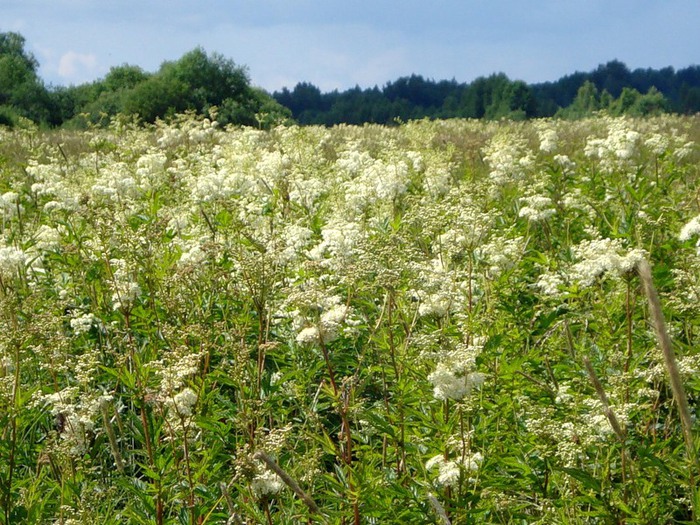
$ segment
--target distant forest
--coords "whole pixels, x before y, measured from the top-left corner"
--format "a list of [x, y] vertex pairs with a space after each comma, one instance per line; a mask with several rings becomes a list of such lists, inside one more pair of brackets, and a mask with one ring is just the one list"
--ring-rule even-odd
[[588, 73], [577, 72], [552, 82], [532, 84], [510, 79], [503, 73], [478, 78], [471, 83], [459, 83], [454, 80], [433, 81], [418, 75], [403, 77], [380, 88], [362, 89], [358, 87], [340, 92], [322, 93], [314, 84], [300, 83], [292, 90], [284, 89], [273, 94], [276, 101], [291, 110], [293, 118], [301, 124], [316, 124], [331, 125], [340, 123], [359, 124], [368, 122], [389, 123], [397, 119], [404, 120], [426, 118], [452, 118], [521, 119], [547, 117], [582, 118], [602, 109], [615, 115], [625, 114], [638, 116], [668, 112], [686, 114], [700, 112], [700, 65], [677, 70], [671, 67], [660, 69], [636, 69], [632, 71], [622, 62], [613, 60]]
[[532, 84], [510, 79], [503, 73], [478, 78], [470, 83], [460, 83], [454, 80], [435, 81], [416, 75], [400, 78], [383, 86], [364, 89], [357, 87], [340, 92], [322, 93], [318, 87], [305, 82], [272, 94], [252, 85], [246, 69], [221, 55], [196, 48], [175, 61], [165, 61], [154, 74], [128, 64], [113, 67], [102, 79], [75, 86], [46, 86], [38, 75], [38, 60], [25, 49], [25, 38], [16, 32], [0, 33], [0, 125], [13, 126], [25, 118], [45, 127], [83, 128], [108, 124], [113, 116], [123, 114], [151, 123], [187, 111], [208, 115], [214, 110], [219, 123], [268, 128], [281, 123], [318, 124], [323, 125], [376, 123], [387, 124], [414, 119], [430, 118], [523, 119], [544, 117], [581, 118], [602, 110], [612, 115], [651, 115], [669, 112], [685, 114], [700, 112], [700, 65], [677, 70], [673, 68], [629, 70], [621, 61], [611, 61], [588, 73], [577, 72], [553, 82]]

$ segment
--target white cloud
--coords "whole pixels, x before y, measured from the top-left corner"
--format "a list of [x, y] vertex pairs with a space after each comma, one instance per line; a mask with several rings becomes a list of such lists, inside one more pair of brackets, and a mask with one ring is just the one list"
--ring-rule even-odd
[[58, 67], [58, 75], [65, 80], [74, 81], [81, 81], [86, 78], [92, 78], [99, 69], [96, 55], [92, 53], [78, 53], [73, 51], [69, 51], [60, 57]]

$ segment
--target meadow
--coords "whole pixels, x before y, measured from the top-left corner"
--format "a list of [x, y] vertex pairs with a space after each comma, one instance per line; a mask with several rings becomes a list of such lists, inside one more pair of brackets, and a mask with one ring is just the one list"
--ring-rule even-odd
[[700, 509], [696, 411], [700, 396], [700, 117], [597, 118], [574, 121], [413, 121], [394, 126], [279, 127], [269, 131], [217, 126], [214, 113], [209, 120], [186, 115], [145, 127], [117, 117], [108, 128], [83, 131], [43, 131], [26, 123], [0, 135], [0, 524], [93, 524], [496, 523], [585, 524], [694, 523]]

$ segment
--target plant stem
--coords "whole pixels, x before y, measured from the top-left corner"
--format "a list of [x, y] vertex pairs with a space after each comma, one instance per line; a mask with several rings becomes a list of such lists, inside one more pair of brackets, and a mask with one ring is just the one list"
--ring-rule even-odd
[[696, 505], [697, 491], [695, 474], [700, 468], [692, 432], [692, 421], [687, 398], [670, 340], [657, 291], [653, 283], [650, 264], [645, 260], [638, 262], [637, 268], [649, 305], [652, 322], [664, 359], [664, 363], [669, 374], [671, 389], [679, 411], [682, 429], [686, 446], [686, 452], [691, 464], [689, 471], [689, 486], [691, 490], [691, 501], [693, 522], [696, 518], [698, 510]]
[[692, 432], [692, 421], [688, 404], [687, 396], [684, 389], [670, 340], [657, 291], [652, 280], [650, 264], [644, 259], [638, 265], [638, 272], [641, 278], [645, 293], [648, 299], [653, 326], [664, 357], [664, 363], [669, 374], [672, 393], [678, 407], [688, 455], [697, 468], [697, 459]]

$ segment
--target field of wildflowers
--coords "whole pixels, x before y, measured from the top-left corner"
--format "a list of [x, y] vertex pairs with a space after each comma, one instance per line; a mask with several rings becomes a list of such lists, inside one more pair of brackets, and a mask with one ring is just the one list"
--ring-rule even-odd
[[102, 524], [393, 523], [693, 523], [700, 501], [695, 421], [700, 397], [700, 153], [700, 117], [669, 117], [641, 120], [602, 117], [574, 122], [546, 120], [528, 122], [416, 121], [397, 126], [281, 127], [269, 131], [217, 127], [216, 121], [186, 116], [145, 128], [120, 118], [102, 130], [44, 132], [25, 124], [0, 136], [0, 523]]

